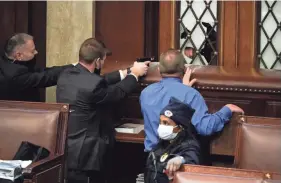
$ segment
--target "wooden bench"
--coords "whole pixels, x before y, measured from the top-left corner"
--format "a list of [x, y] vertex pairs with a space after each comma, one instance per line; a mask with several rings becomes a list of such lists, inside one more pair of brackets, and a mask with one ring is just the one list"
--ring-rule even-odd
[[281, 119], [275, 118], [257, 117], [249, 116], [245, 116], [240, 121], [238, 126], [237, 135], [237, 140], [235, 158], [235, 165], [237, 168], [259, 170], [264, 171], [268, 171], [281, 173]]

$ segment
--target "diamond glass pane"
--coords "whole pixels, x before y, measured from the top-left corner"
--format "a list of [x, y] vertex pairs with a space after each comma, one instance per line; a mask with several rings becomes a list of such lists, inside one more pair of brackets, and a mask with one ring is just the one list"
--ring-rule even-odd
[[258, 57], [258, 59], [260, 63], [260, 68], [271, 69], [276, 69], [281, 70], [281, 1], [275, 0], [276, 1], [270, 0], [268, 1], [261, 1], [261, 21], [258, 23], [260, 31], [260, 47]]
[[218, 22], [217, 17], [217, 1], [207, 0], [209, 1], [199, 1], [187, 0], [185, 1], [181, 1], [180, 11], [180, 17], [179, 21], [180, 27], [180, 48], [188, 64], [203, 65], [217, 65], [217, 29]]

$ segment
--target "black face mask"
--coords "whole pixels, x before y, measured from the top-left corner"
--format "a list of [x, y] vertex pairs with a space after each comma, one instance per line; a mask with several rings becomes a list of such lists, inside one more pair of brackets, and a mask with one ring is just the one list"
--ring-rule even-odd
[[99, 69], [95, 68], [94, 73], [98, 75], [100, 75], [101, 71], [101, 69]]

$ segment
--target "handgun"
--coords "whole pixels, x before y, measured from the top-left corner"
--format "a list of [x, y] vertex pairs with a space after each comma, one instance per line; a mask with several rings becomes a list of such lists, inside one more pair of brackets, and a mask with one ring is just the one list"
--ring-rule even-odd
[[140, 58], [137, 58], [136, 61], [139, 62], [143, 62], [147, 61], [156, 62], [155, 57], [144, 57]]

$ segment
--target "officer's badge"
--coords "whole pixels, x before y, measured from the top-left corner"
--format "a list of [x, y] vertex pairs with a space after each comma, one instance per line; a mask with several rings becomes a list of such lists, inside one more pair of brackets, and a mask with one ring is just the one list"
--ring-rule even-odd
[[170, 110], [166, 110], [164, 113], [166, 117], [170, 117], [174, 115], [173, 114]]
[[166, 153], [162, 155], [160, 159], [160, 162], [164, 162], [168, 157], [169, 155]]

